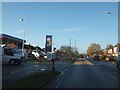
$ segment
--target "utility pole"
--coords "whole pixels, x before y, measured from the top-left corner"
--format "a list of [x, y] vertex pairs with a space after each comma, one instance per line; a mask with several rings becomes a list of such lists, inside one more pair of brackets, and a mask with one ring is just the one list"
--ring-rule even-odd
[[[54, 59], [55, 55], [54, 57], [55, 53], [55, 48], [53, 47], [52, 59], [52, 63], [53, 67], [52, 71], [55, 71], [55, 64]], [[53, 45], [54, 47], [54, 44]]]
[[77, 48], [76, 45], [76, 40], [75, 38], [74, 46], [74, 50], [75, 52]]
[[70, 39], [70, 50], [71, 48], [71, 37]]
[[53, 67], [52, 71], [55, 71], [55, 63], [53, 57], [52, 59]]

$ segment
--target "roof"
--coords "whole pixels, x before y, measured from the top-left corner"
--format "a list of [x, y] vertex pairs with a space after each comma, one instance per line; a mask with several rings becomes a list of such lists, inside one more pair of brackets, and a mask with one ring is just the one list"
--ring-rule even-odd
[[33, 47], [33, 46], [29, 44], [29, 45], [26, 46], [30, 48], [28, 49], [35, 49], [35, 47]]
[[[18, 42], [23, 42], [23, 39], [22, 39], [15, 37], [5, 34], [0, 34], [0, 38], [6, 38], [11, 39]], [[24, 41], [26, 42], [25, 39]]]
[[35, 46], [36, 49], [42, 51], [44, 50], [39, 47], [39, 46]]

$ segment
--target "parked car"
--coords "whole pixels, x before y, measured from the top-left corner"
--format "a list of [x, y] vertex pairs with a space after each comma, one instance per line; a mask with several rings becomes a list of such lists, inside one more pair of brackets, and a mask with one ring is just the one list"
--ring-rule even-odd
[[37, 59], [38, 59], [39, 61], [40, 57], [44, 57], [46, 60], [47, 56], [43, 51], [33, 50], [32, 53], [36, 58]]
[[27, 59], [24, 51], [24, 54], [20, 49], [19, 52], [22, 56], [23, 58], [23, 60], [24, 62], [26, 58]]
[[47, 58], [47, 54], [44, 52], [39, 50], [38, 52], [40, 56], [45, 58], [46, 60]]
[[38, 54], [37, 50], [33, 50], [32, 53], [38, 60], [39, 58], [39, 52]]
[[0, 45], [0, 56], [1, 60], [0, 58], [1, 61], [0, 62], [3, 64], [7, 64], [8, 63], [12, 65], [17, 64], [21, 64], [22, 60], [23, 62], [23, 57], [22, 56], [17, 49], [8, 47], [1, 47]]
[[94, 60], [96, 60], [100, 61], [100, 59], [99, 55], [94, 55]]

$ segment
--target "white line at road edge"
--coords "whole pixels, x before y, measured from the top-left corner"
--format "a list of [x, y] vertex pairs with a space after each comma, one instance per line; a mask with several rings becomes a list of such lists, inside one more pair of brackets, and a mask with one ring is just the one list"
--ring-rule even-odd
[[[64, 75], [58, 83], [56, 87], [54, 88], [58, 88], [61, 83], [62, 82], [64, 77], [66, 76]], [[69, 67], [64, 70], [61, 74], [63, 75], [65, 71], [69, 69], [71, 65], [69, 65]]]
[[113, 76], [107, 72], [105, 71], [103, 72], [118, 82], [118, 79]]
[[61, 74], [63, 75], [65, 71], [67, 71], [69, 67], [65, 69]]

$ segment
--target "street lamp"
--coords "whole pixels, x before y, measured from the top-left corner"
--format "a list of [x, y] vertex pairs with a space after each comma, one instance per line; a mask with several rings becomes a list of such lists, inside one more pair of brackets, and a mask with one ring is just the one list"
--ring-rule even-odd
[[23, 29], [24, 27], [23, 31], [24, 29], [23, 33], [23, 37], [22, 48], [22, 54], [24, 57], [24, 46], [25, 34], [25, 19], [19, 19], [20, 22], [23, 22]]
[[111, 12], [107, 12], [107, 14], [113, 14]]

